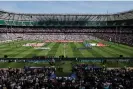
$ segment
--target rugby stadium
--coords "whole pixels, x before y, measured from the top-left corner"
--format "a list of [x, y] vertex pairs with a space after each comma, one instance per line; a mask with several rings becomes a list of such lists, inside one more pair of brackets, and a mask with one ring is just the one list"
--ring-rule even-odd
[[[11, 88], [11, 89], [132, 89], [133, 86], [130, 80], [128, 80], [129, 76], [129, 72], [124, 72], [126, 67], [131, 67], [132, 69], [133, 63], [133, 10], [128, 11], [124, 12], [109, 14], [110, 13], [104, 14], [44, 14], [18, 13], [1, 10], [0, 13], [0, 68], [5, 69], [7, 72], [0, 72], [0, 79], [2, 80], [2, 85], [0, 80], [0, 87], [8, 86], [8, 82], [3, 82], [3, 81], [7, 81], [5, 77], [7, 75], [11, 82], [9, 80], [9, 84], [14, 84], [14, 81], [18, 81], [12, 86], [18, 88]], [[17, 72], [14, 68], [20, 68], [21, 73]], [[115, 70], [110, 71], [105, 68], [112, 68]], [[13, 80], [10, 76], [12, 76], [19, 80]], [[113, 68], [123, 68], [125, 69], [116, 70]], [[107, 86], [111, 86], [113, 88], [104, 88]], [[5, 74], [4, 77], [5, 78], [1, 77], [1, 74]], [[53, 68], [56, 69], [53, 74]], [[71, 77], [65, 77], [70, 75], [72, 73]], [[108, 85], [107, 82], [112, 82]], [[32, 79], [35, 80], [33, 84]], [[26, 80], [24, 77], [21, 76], [26, 76]], [[8, 67], [10, 71], [7, 71]], [[100, 77], [104, 75], [106, 77]], [[118, 81], [118, 75], [120, 77]], [[59, 83], [59, 86], [55, 85]], [[112, 84], [117, 82], [117, 84]], [[24, 69], [24, 72], [21, 71]], [[29, 74], [31, 75], [29, 78]], [[45, 76], [41, 74], [47, 75]], [[61, 76], [65, 76], [64, 78]], [[38, 73], [39, 75], [35, 74]], [[123, 73], [124, 75], [120, 74]], [[5, 88], [0, 88], [1, 89]]]
[[0, 33], [1, 31], [0, 40], [1, 41], [0, 48], [0, 53], [1, 53], [0, 57], [2, 57], [7, 54], [9, 58], [30, 58], [34, 55], [35, 56], [49, 56], [58, 57], [62, 55], [65, 57], [114, 57], [118, 57], [123, 54], [123, 57], [133, 57], [133, 40], [132, 19], [132, 15], [133, 11], [123, 12], [124, 13], [110, 14], [101, 14], [97, 15], [89, 14], [31, 14], [13, 13], [4, 11], [0, 11]]

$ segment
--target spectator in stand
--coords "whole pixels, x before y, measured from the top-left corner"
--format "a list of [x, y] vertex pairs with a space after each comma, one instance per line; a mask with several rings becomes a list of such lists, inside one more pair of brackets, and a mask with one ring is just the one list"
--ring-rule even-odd
[[78, 65], [74, 65], [73, 68], [73, 72], [71, 76], [69, 77], [57, 77], [52, 75], [56, 72], [55, 68], [50, 67], [52, 68], [47, 67], [40, 69], [37, 68], [25, 70], [21, 69], [14, 69], [0, 70], [0, 88], [3, 89], [133, 89], [133, 70], [120, 69], [104, 70], [101, 68], [95, 67], [94, 64], [91, 68], [89, 65], [85, 64], [82, 64]]
[[75, 28], [74, 30], [74, 28], [65, 29], [61, 28], [63, 29], [51, 28], [52, 29], [47, 28], [43, 29], [44, 28], [0, 28], [0, 38], [1, 42], [3, 40], [15, 40], [19, 38], [17, 37], [20, 37], [24, 39], [25, 40], [52, 40], [50, 41], [55, 40], [94, 40], [98, 38], [109, 41], [110, 41], [110, 38], [112, 42], [114, 42], [121, 43], [129, 45], [133, 45], [133, 32], [132, 28], [115, 29], [114, 28], [102, 29], [104, 28], [93, 29], [89, 28], [91, 29], [85, 29]]

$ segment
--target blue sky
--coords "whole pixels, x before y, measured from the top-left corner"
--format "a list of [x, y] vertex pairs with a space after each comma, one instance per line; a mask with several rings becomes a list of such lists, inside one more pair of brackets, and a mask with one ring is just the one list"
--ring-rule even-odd
[[110, 13], [115, 13], [125, 11], [132, 10], [133, 8], [133, 1], [0, 1], [0, 9], [12, 12], [29, 13], [78, 13], [76, 14], [81, 13], [79, 14], [83, 13], [92, 14], [90, 13], [95, 14], [99, 14], [97, 13], [103, 14], [107, 13], [107, 11]]

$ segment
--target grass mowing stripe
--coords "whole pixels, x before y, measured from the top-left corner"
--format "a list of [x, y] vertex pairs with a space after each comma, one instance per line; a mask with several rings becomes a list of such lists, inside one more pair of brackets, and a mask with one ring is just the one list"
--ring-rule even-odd
[[[109, 55], [106, 53], [102, 50], [100, 49], [102, 48], [97, 47], [92, 47], [92, 51], [90, 51], [94, 57], [106, 57], [106, 54]], [[98, 43], [94, 40], [90, 40], [87, 42], [92, 43]]]
[[129, 50], [133, 50], [133, 47], [121, 44], [118, 46], [120, 46]]
[[[116, 52], [111, 50], [110, 52], [110, 48], [105, 46], [106, 47], [99, 47], [99, 49], [107, 53], [104, 55], [107, 57], [112, 57], [116, 56], [117, 57], [119, 55], [116, 55]], [[98, 43], [100, 41], [96, 40], [94, 42]]]
[[10, 49], [8, 52], [4, 52], [6, 53], [2, 55], [8, 55], [8, 56], [13, 58], [17, 56], [20, 52], [24, 51], [23, 47], [18, 47], [20, 48]]
[[[28, 49], [24, 52], [19, 55], [21, 55], [25, 57], [32, 57], [34, 55], [38, 56], [38, 52], [40, 52], [40, 50], [36, 50], [32, 47]], [[30, 40], [32, 41], [27, 41], [27, 43], [40, 43], [42, 41], [36, 41], [38, 40], [34, 41]]]
[[58, 49], [56, 53], [56, 56], [65, 55], [63, 56], [73, 57], [73, 53], [69, 43], [61, 43], [61, 44]]
[[[109, 56], [108, 53], [107, 53], [102, 50], [100, 49], [102, 48], [97, 47], [93, 47], [93, 49], [96, 53], [95, 53], [97, 56], [97, 53], [100, 54], [99, 58], [100, 57], [108, 57]], [[94, 53], [94, 52], [93, 51], [93, 53]]]
[[[92, 50], [86, 50], [89, 52], [94, 56], [92, 57], [104, 57], [104, 55], [100, 53], [97, 49], [98, 48], [92, 47]], [[87, 42], [92, 43], [90, 42], [94, 43], [94, 40], [90, 40]]]
[[[98, 51], [97, 52], [97, 48], [96, 47], [92, 47], [92, 49], [90, 50], [86, 50], [89, 52], [94, 56], [91, 57], [103, 57], [105, 56]], [[90, 40], [87, 42], [92, 42], [93, 44], [94, 40]]]
[[[37, 56], [37, 53], [40, 51], [38, 50], [33, 49], [35, 48], [30, 48], [32, 49], [28, 49], [25, 53], [28, 55], [23, 55], [24, 58], [30, 58], [34, 56]], [[22, 56], [22, 55], [21, 54], [21, 56]]]
[[[71, 47], [71, 44], [68, 44], [68, 47], [66, 47], [66, 55], [70, 57], [70, 56], [74, 56], [74, 54], [76, 58], [77, 56], [84, 57], [107, 57], [105, 56], [111, 57], [109, 56], [117, 57], [118, 55], [122, 55], [128, 57], [133, 57], [133, 50], [132, 52], [133, 47], [128, 47], [127, 45], [119, 44], [119, 45], [115, 43], [104, 41], [98, 40], [96, 40], [91, 41], [87, 41], [89, 42], [93, 42], [93, 43], [97, 42], [101, 42], [106, 43], [111, 45], [111, 48], [110, 46], [108, 47], [101, 47], [103, 48], [96, 47], [92, 47], [92, 50], [86, 50], [88, 51], [84, 50], [78, 50], [80, 52], [74, 52], [77, 51], [77, 50], [73, 50], [73, 47]], [[4, 43], [0, 44], [0, 55], [1, 53], [0, 57], [4, 57], [2, 56], [7, 55], [10, 57], [25, 57], [27, 54], [27, 57], [31, 57], [34, 53], [35, 54], [38, 56], [43, 55], [43, 53], [48, 53], [48, 50], [47, 52], [43, 50], [38, 50], [34, 51], [36, 50], [31, 48], [21, 46], [26, 43], [34, 43], [38, 41], [25, 40], [27, 41], [23, 40], [25, 41], [18, 41], [10, 42], [10, 46], [9, 43]], [[51, 52], [52, 53], [55, 55], [60, 55], [60, 52], [63, 54], [64, 46], [61, 44], [57, 50], [57, 51]], [[77, 47], [74, 48], [78, 47], [82, 47], [83, 43], [82, 45], [78, 43], [73, 44]], [[51, 47], [50, 43], [43, 45], [46, 46]], [[53, 48], [53, 44], [52, 47], [53, 51], [54, 50]], [[58, 50], [59, 50], [61, 51], [59, 52]], [[113, 45], [113, 49], [112, 47]], [[19, 47], [16, 47], [17, 46]]]
[[[103, 40], [97, 40], [97, 42], [101, 42], [102, 41], [103, 43], [107, 43], [108, 44], [109, 43], [111, 46], [109, 47], [114, 50], [114, 52], [117, 54], [119, 53], [120, 56], [121, 54], [127, 56], [127, 57], [130, 56], [131, 57], [132, 53], [129, 52], [129, 50], [126, 49], [124, 50], [124, 49], [122, 49], [121, 47], [118, 46], [118, 44], [115, 43], [113, 44], [110, 42], [107, 43], [107, 41], [103, 41]], [[127, 53], [125, 52], [127, 50]], [[118, 56], [118, 55], [117, 56]]]
[[72, 44], [74, 43], [70, 43], [70, 47], [71, 47], [73, 53], [73, 57], [77, 57], [77, 55], [75, 51], [76, 51], [76, 47]]
[[[1, 56], [3, 54], [4, 55], [8, 55], [10, 58], [10, 56], [13, 57], [19, 53], [18, 50], [21, 50], [20, 46], [19, 48], [15, 46], [14, 48], [14, 44], [12, 45], [9, 47], [8, 46], [4, 47], [3, 46], [3, 50], [0, 50]], [[21, 43], [22, 43], [22, 42], [21, 41]]]
[[23, 49], [23, 50], [19, 52], [19, 54], [14, 57], [23, 57], [27, 55], [28, 54], [27, 51], [29, 51], [31, 49], [32, 51], [32, 48], [25, 48], [26, 50]]
[[132, 53], [133, 55], [132, 51], [131, 51], [127, 49], [125, 49], [121, 47], [119, 47], [119, 45], [115, 43], [113, 45], [110, 41], [109, 44], [110, 42], [110, 48], [116, 51], [115, 52], [115, 53], [119, 53], [119, 55], [123, 55], [127, 57], [132, 57], [133, 56]]
[[122, 44], [118, 44], [116, 43], [112, 44], [112, 42], [108, 42], [111, 44], [109, 45], [115, 46], [120, 49], [130, 54], [133, 54], [133, 47], [127, 46]]
[[[12, 56], [14, 58], [22, 58], [20, 57], [24, 54], [21, 53], [26, 53], [29, 48], [30, 50], [30, 47], [23, 47], [21, 44], [20, 48], [19, 48], [15, 50], [16, 52], [16, 54], [13, 53]], [[23, 43], [25, 42], [20, 42]], [[12, 52], [13, 52], [13, 51], [12, 50]]]
[[55, 55], [60, 45], [60, 43], [55, 43], [53, 47], [51, 49], [47, 54], [47, 56], [57, 56]]
[[[17, 58], [22, 58], [20, 57], [26, 56], [22, 54], [24, 51], [25, 55], [27, 52], [27, 50], [32, 49], [31, 47], [24, 47], [21, 45], [19, 50], [17, 49], [16, 48], [17, 54], [12, 55]], [[24, 43], [26, 42], [27, 44], [27, 41], [22, 41], [21, 43], [25, 44]], [[32, 40], [31, 42], [33, 42]], [[22, 49], [22, 50], [21, 51], [21, 49]]]
[[121, 48], [117, 46], [111, 46], [111, 48], [112, 48], [119, 51], [120, 52], [124, 55], [127, 56], [132, 57], [133, 55], [133, 53], [128, 52], [128, 51]]
[[[93, 57], [93, 55], [87, 50], [92, 50], [90, 49], [83, 49], [85, 50], [80, 50], [84, 57]], [[85, 48], [84, 44], [82, 43], [75, 43], [78, 48]]]
[[133, 54], [133, 50], [130, 49], [130, 50], [126, 48], [122, 47], [119, 45], [115, 46], [119, 48], [120, 48], [120, 49], [125, 51], [126, 52], [130, 54], [130, 53]]
[[110, 43], [111, 44], [117, 45], [121, 46], [121, 47], [129, 50], [133, 50], [133, 47], [127, 45], [115, 43], [116, 42], [105, 41], [100, 39], [101, 41]]
[[[8, 46], [10, 45], [6, 46], [5, 44], [5, 47], [0, 48], [1, 49], [0, 52], [3, 51], [1, 52], [6, 51], [8, 51], [13, 50], [19, 47], [21, 47], [23, 46], [19, 44], [23, 44], [25, 42], [23, 41], [19, 43], [16, 43], [20, 45], [19, 46], [17, 45], [11, 44], [13, 45]], [[1, 46], [0, 45], [0, 47], [1, 47]]]
[[114, 45], [117, 47], [119, 47], [119, 49], [123, 50], [129, 53], [130, 54], [131, 53], [132, 55], [133, 51], [133, 47], [125, 45], [112, 42], [110, 42], [102, 40], [102, 41], [106, 43], [107, 42], [111, 45], [115, 46]]
[[[114, 43], [115, 45], [112, 44], [111, 47], [112, 48], [116, 50], [117, 51], [121, 52], [120, 56], [122, 54], [126, 56], [131, 57], [133, 56], [132, 53], [133, 55], [133, 51], [129, 50], [126, 48], [124, 48], [120, 46], [121, 44], [118, 45], [117, 43]], [[110, 44], [112, 43], [111, 41]]]
[[104, 47], [104, 49], [108, 50], [106, 52], [113, 55], [111, 56], [113, 57], [117, 57], [122, 53], [120, 52], [115, 50], [109, 47]]
[[68, 57], [73, 57], [73, 51], [71, 47], [70, 43], [66, 43], [65, 46], [65, 50], [67, 58]]
[[73, 51], [73, 56], [76, 57], [83, 57], [82, 53], [78, 50], [80, 49], [77, 49], [76, 45], [74, 43], [70, 43], [71, 45], [71, 47]]
[[15, 45], [16, 47], [16, 44], [26, 43], [28, 41], [16, 41], [12, 42], [0, 44], [0, 47], [5, 47], [10, 46], [8, 47], [13, 46]]
[[124, 50], [124, 52], [119, 48], [114, 47], [112, 46], [107, 47], [109, 48], [110, 52], [115, 54], [114, 57], [118, 57], [120, 55], [127, 56], [128, 58], [127, 52], [126, 55]]
[[[55, 43], [54, 43], [50, 42], [52, 43], [47, 43], [46, 42], [47, 47], [51, 48], [47, 50], [42, 50], [37, 54], [40, 56], [44, 55], [43, 56], [45, 55], [46, 56], [51, 49]], [[46, 46], [42, 46], [45, 47], [46, 47]]]
[[64, 43], [60, 43], [60, 44], [56, 52], [55, 56], [58, 56], [56, 57], [63, 55], [65, 56], [64, 45]]
[[[10, 44], [6, 45], [6, 44], [2, 46], [0, 46], [0, 49], [9, 48], [9, 49], [14, 47], [18, 47], [17, 46], [16, 44], [12, 44], [8, 45]], [[18, 43], [17, 42], [17, 44], [18, 44]]]
[[21, 58], [23, 52], [25, 52], [25, 50], [20, 50], [22, 49], [24, 48], [19, 48], [21, 49], [16, 51], [15, 52], [15, 53], [11, 51], [11, 53], [14, 53], [10, 55], [12, 56], [10, 57], [17, 58]]
[[[26, 55], [25, 54], [20, 56], [23, 56], [21, 57], [27, 58], [31, 58], [31, 57], [36, 55], [37, 57], [37, 52], [38, 54], [39, 50], [35, 50], [32, 46], [31, 48], [27, 49], [26, 53], [25, 51]], [[32, 41], [30, 42], [34, 42], [36, 41]]]
[[89, 52], [94, 56], [91, 57], [103, 57], [103, 55], [102, 55], [97, 51], [95, 50], [97, 49], [92, 48], [92, 50], [86, 50]]

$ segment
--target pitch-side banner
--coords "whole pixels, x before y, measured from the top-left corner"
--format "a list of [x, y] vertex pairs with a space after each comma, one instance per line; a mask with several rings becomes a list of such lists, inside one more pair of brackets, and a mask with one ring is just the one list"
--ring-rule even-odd
[[70, 42], [83, 42], [83, 40], [74, 41], [72, 40], [45, 40], [45, 42], [59, 42], [63, 43]]

